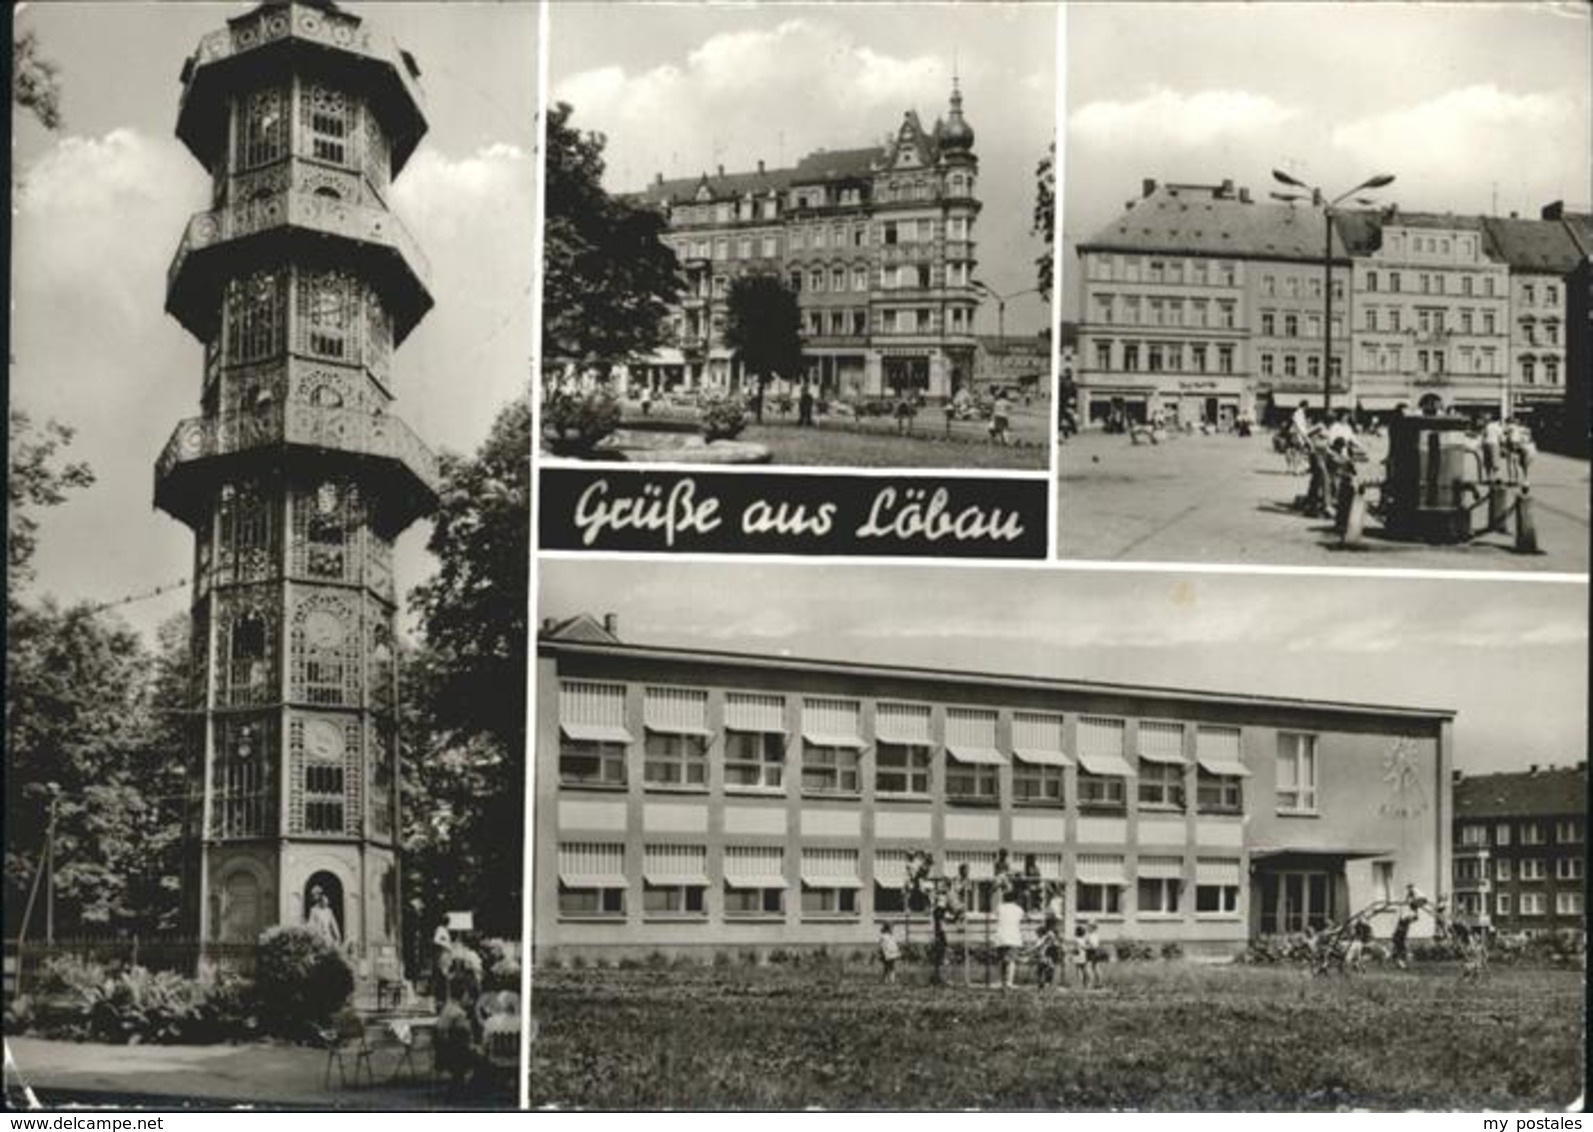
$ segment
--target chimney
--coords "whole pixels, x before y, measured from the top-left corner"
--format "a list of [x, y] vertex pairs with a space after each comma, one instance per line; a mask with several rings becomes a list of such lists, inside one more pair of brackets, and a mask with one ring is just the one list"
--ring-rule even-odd
[[1458, 783], [1462, 781], [1464, 777], [1464, 771], [1456, 767], [1452, 772], [1452, 781]]
[[543, 632], [551, 632], [557, 624], [557, 619], [550, 617], [546, 617], [542, 619], [541, 626]]
[[725, 177], [725, 173], [723, 164], [719, 164], [717, 167], [717, 176], [721, 178]]
[[1142, 197], [1149, 197], [1154, 193], [1157, 187], [1157, 183], [1156, 179], [1146, 178], [1142, 180]]
[[1536, 776], [1540, 770], [1540, 765], [1535, 763], [1529, 765], [1529, 776]]
[[765, 173], [765, 163], [763, 159], [759, 159], [757, 163], [757, 170], [760, 175]]
[[1219, 186], [1216, 196], [1219, 199], [1229, 199], [1233, 197], [1234, 193], [1234, 181], [1231, 179], [1224, 179]]
[[661, 186], [664, 180], [662, 171], [655, 173], [655, 185]]
[[1541, 219], [1548, 220], [1559, 220], [1563, 218], [1565, 210], [1564, 200], [1558, 200], [1545, 205], [1541, 209]]
[[618, 637], [618, 618], [616, 613], [608, 612], [603, 615], [603, 628], [605, 632], [612, 636]]
[[1519, 212], [1512, 210], [1509, 214], [1509, 218], [1513, 220], [1519, 219]]
[[1252, 203], [1250, 190], [1247, 188], [1240, 188], [1238, 191], [1238, 198], [1240, 203], [1247, 204]]

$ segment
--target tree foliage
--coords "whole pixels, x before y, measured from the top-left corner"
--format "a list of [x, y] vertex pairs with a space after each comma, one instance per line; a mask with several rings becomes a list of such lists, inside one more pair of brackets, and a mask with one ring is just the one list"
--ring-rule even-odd
[[438, 558], [437, 574], [411, 592], [411, 604], [419, 616], [425, 644], [404, 665], [407, 755], [404, 761], [406, 875], [412, 907], [420, 907], [423, 928], [448, 909], [475, 909], [478, 929], [495, 934], [518, 934], [520, 918], [527, 658], [531, 412], [527, 397], [502, 410], [485, 442], [473, 457], [444, 456], [444, 487], [429, 547]]
[[571, 126], [573, 109], [559, 102], [548, 115], [544, 190], [545, 196], [543, 309], [543, 356], [553, 363], [612, 363], [651, 350], [665, 339], [665, 315], [681, 289], [676, 256], [661, 239], [666, 219], [655, 210], [609, 194], [602, 188], [604, 136]]
[[802, 370], [801, 317], [798, 298], [783, 279], [773, 274], [752, 274], [738, 277], [732, 281], [726, 297], [726, 322], [724, 340], [746, 368], [757, 376], [756, 416], [761, 424], [765, 386], [771, 374], [794, 376]]
[[13, 65], [12, 78], [14, 107], [30, 111], [46, 129], [57, 130], [62, 122], [60, 107], [61, 91], [58, 65], [41, 55], [36, 32], [30, 28], [13, 39]]
[[1055, 235], [1055, 166], [1056, 144], [1054, 139], [1036, 169], [1036, 195], [1032, 231], [1043, 238], [1044, 250], [1036, 259], [1038, 289], [1046, 299], [1050, 298], [1054, 280], [1055, 266], [1053, 258], [1053, 247]]
[[61, 451], [72, 442], [74, 430], [51, 419], [37, 427], [26, 412], [12, 407], [9, 412], [8, 504], [8, 597], [33, 578], [32, 561], [37, 549], [38, 524], [37, 510], [64, 502], [69, 490], [87, 488], [95, 479], [86, 462], [60, 462]]
[[55, 864], [56, 924], [59, 933], [107, 930], [153, 931], [174, 926], [178, 903], [180, 807], [183, 784], [182, 750], [176, 726], [162, 722], [164, 697], [172, 694], [173, 669], [186, 663], [187, 644], [176, 628], [165, 639], [176, 644], [157, 662], [134, 631], [122, 621], [85, 605], [63, 608], [47, 600], [14, 607], [8, 620], [6, 705], [7, 813], [5, 836], [8, 931], [19, 927], [26, 897], [45, 848], [52, 797], [56, 808]]

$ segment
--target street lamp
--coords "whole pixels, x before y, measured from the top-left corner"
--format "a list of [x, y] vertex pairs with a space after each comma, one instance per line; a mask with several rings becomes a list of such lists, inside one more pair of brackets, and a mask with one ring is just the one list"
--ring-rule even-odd
[[1007, 300], [1029, 294], [1039, 294], [1041, 289], [1037, 287], [1032, 287], [1004, 294], [998, 293], [992, 288], [981, 280], [973, 279], [971, 284], [981, 290], [998, 302], [998, 338], [1004, 339], [1004, 313]]
[[[1377, 174], [1328, 201], [1321, 189], [1310, 185], [1281, 170], [1274, 169], [1273, 174], [1274, 180], [1291, 187], [1305, 190], [1310, 194], [1308, 198], [1295, 194], [1271, 193], [1275, 199], [1290, 200], [1310, 199], [1314, 203], [1321, 203], [1324, 210], [1324, 295], [1325, 299], [1323, 365], [1324, 417], [1330, 413], [1332, 392], [1332, 314], [1333, 308], [1332, 269], [1332, 214], [1334, 207], [1346, 199], [1364, 190], [1386, 187], [1396, 179], [1392, 174]], [[1372, 202], [1358, 198], [1356, 203], [1367, 204]]]

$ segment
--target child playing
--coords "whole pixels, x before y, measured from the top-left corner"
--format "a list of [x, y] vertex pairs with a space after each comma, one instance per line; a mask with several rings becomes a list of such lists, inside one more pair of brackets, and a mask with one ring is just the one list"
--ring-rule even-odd
[[1105, 959], [1105, 953], [1101, 943], [1098, 927], [1092, 922], [1087, 922], [1084, 943], [1086, 958], [1086, 965], [1083, 973], [1087, 986], [1092, 985], [1098, 989], [1101, 985], [1100, 963]]
[[[1037, 989], [1043, 989], [1057, 981], [1058, 970], [1062, 959], [1062, 940], [1056, 926], [1047, 921], [1034, 943], [1037, 960]], [[1058, 991], [1062, 987], [1058, 984]]]
[[893, 985], [896, 981], [896, 966], [901, 954], [900, 946], [895, 938], [891, 924], [881, 925], [878, 947], [883, 970], [883, 982]]

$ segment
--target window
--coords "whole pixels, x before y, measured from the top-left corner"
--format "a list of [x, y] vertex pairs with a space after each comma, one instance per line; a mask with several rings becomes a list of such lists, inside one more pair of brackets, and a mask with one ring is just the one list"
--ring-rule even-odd
[[1206, 915], [1236, 915], [1238, 911], [1239, 885], [1196, 883], [1196, 913]]
[[229, 281], [227, 292], [227, 355], [229, 363], [241, 363], [265, 359], [281, 352], [285, 344], [287, 293], [287, 276], [285, 271], [265, 270]]
[[999, 799], [999, 770], [1006, 760], [996, 748], [996, 712], [983, 710], [948, 708], [945, 722], [945, 747], [947, 755], [945, 790], [948, 801], [994, 803]]
[[1555, 839], [1558, 844], [1571, 845], [1580, 844], [1582, 839], [1580, 823], [1574, 820], [1563, 820], [1556, 823], [1555, 832]]
[[1184, 775], [1186, 765], [1182, 752], [1184, 727], [1177, 722], [1143, 721], [1138, 727], [1139, 771], [1137, 794], [1139, 802], [1143, 807], [1183, 809], [1185, 804]]
[[1219, 316], [1219, 327], [1226, 329], [1232, 329], [1235, 325], [1235, 302], [1223, 300], [1218, 302]]
[[783, 915], [786, 886], [783, 849], [777, 846], [727, 846], [724, 851], [725, 899], [725, 914], [727, 918], [777, 916]]
[[727, 728], [725, 735], [725, 752], [724, 759], [726, 788], [780, 789], [783, 785], [785, 735], [777, 732], [731, 730]]
[[1063, 753], [1063, 718], [1058, 715], [1018, 712], [1013, 717], [1012, 743], [1015, 760], [1012, 778], [1014, 802], [1018, 804], [1060, 806], [1064, 801], [1064, 770], [1069, 761]]
[[1462, 826], [1461, 835], [1461, 845], [1466, 846], [1481, 846], [1487, 843], [1485, 825], [1473, 823], [1468, 823]]
[[1314, 813], [1317, 807], [1316, 736], [1285, 732], [1278, 734], [1277, 772], [1277, 808], [1279, 813]]
[[1500, 822], [1494, 828], [1494, 844], [1501, 847], [1508, 847], [1511, 843], [1511, 827], [1508, 823]]
[[1541, 845], [1545, 843], [1543, 826], [1536, 822], [1527, 822], [1522, 824], [1520, 841], [1520, 845]]
[[761, 241], [761, 253], [763, 258], [775, 258], [778, 254], [778, 240], [776, 236], [772, 235], [764, 235]]
[[1222, 374], [1232, 374], [1234, 370], [1234, 348], [1230, 345], [1219, 345], [1218, 350], [1218, 372]]
[[1204, 373], [1207, 368], [1207, 348], [1205, 344], [1192, 344], [1191, 349], [1191, 370], [1196, 373]]
[[802, 789], [813, 793], [856, 794], [860, 788], [859, 753], [863, 745], [858, 738], [859, 705], [856, 701], [814, 698], [803, 701], [803, 740]]
[[1545, 915], [1546, 901], [1545, 894], [1538, 892], [1525, 892], [1520, 894], [1519, 907], [1519, 915], [1526, 917], [1533, 917]]
[[1579, 892], [1558, 892], [1556, 896], [1556, 913], [1563, 916], [1568, 915], [1581, 915], [1583, 908], [1583, 894]]
[[701, 735], [666, 733], [649, 730], [646, 735], [645, 748], [644, 781], [650, 785], [706, 787], [707, 753], [707, 738]]
[[1197, 729], [1196, 744], [1197, 768], [1197, 806], [1201, 813], [1238, 813], [1242, 811], [1242, 779], [1250, 773], [1241, 762], [1240, 730], [1236, 728], [1202, 727]]
[[859, 292], [865, 292], [868, 288], [868, 273], [866, 267], [854, 267], [852, 274], [852, 290]]
[[1103, 371], [1109, 371], [1112, 367], [1112, 345], [1110, 341], [1096, 342], [1095, 348], [1096, 354], [1096, 369]]
[[624, 727], [625, 687], [620, 685], [565, 681], [560, 688], [560, 781], [569, 785], [623, 787], [626, 782], [626, 753], [631, 737]]
[[800, 907], [804, 915], [856, 916], [858, 910], [857, 895], [861, 885], [858, 874], [858, 851], [848, 849], [803, 849], [801, 856], [802, 890]]
[[1123, 343], [1123, 371], [1128, 372], [1137, 372], [1139, 368], [1139, 358], [1138, 345], [1134, 343]]
[[329, 271], [305, 275], [298, 288], [299, 344], [312, 355], [332, 359], [353, 358], [355, 346], [348, 336], [359, 312], [359, 302], [353, 279], [339, 273]]
[[558, 847], [559, 888], [558, 907], [560, 916], [600, 917], [622, 918], [625, 913], [625, 895], [627, 884], [623, 869], [624, 847], [620, 844], [588, 843], [565, 843]]
[[702, 916], [705, 912], [704, 899], [707, 885], [706, 866], [706, 849], [701, 846], [675, 845], [647, 845], [644, 852], [643, 891], [643, 912], [650, 915]]
[[1524, 858], [1519, 861], [1519, 879], [1523, 882], [1535, 882], [1544, 880], [1546, 875], [1544, 861], [1540, 858]]
[[1556, 860], [1555, 876], [1559, 880], [1576, 880], [1581, 879], [1583, 871], [1583, 863], [1581, 857], [1565, 857]]
[[1455, 861], [1454, 866], [1455, 877], [1457, 881], [1478, 881], [1481, 877], [1481, 860], [1477, 858], [1463, 858]]
[[1512, 904], [1511, 894], [1507, 893], [1498, 893], [1496, 899], [1496, 914], [1503, 916], [1507, 916], [1511, 914]]
[[1299, 333], [1299, 322], [1297, 314], [1285, 314], [1284, 323], [1284, 335], [1288, 337], [1297, 337]]
[[1265, 336], [1271, 336], [1275, 334], [1275, 316], [1273, 312], [1262, 312], [1260, 318], [1260, 333]]
[[1506, 881], [1511, 879], [1512, 868], [1511, 867], [1511, 859], [1507, 858], [1497, 858], [1494, 863], [1495, 880]]
[[1077, 725], [1078, 760], [1080, 765], [1078, 777], [1079, 803], [1081, 807], [1103, 810], [1126, 810], [1126, 779], [1134, 774], [1124, 759], [1125, 726], [1122, 720], [1081, 718]]
[[1077, 860], [1076, 879], [1076, 911], [1082, 915], [1097, 915], [1116, 916], [1122, 913], [1121, 898], [1126, 882], [1123, 857], [1119, 855], [1097, 854], [1080, 854]]
[[929, 710], [928, 706], [889, 704], [882, 703], [877, 707], [875, 759], [876, 769], [875, 788], [878, 793], [928, 796], [930, 789], [931, 748], [929, 742]]
[[1139, 860], [1137, 868], [1137, 910], [1141, 915], [1166, 916], [1178, 914], [1183, 870], [1182, 860], [1177, 857], [1144, 857]]

